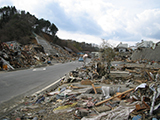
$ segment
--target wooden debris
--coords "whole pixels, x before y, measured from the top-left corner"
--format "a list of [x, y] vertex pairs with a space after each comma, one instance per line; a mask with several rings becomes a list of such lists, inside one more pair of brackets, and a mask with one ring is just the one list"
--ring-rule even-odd
[[131, 88], [133, 89], [130, 89], [121, 93], [111, 97], [96, 104], [95, 105], [97, 106], [102, 104], [108, 101], [113, 99], [114, 98], [127, 93], [132, 91], [136, 88]]
[[97, 94], [96, 88], [95, 87], [93, 83], [92, 86], [94, 90], [95, 94]]
[[82, 80], [81, 83], [81, 85], [92, 85], [93, 83], [89, 80]]
[[82, 89], [87, 87], [80, 87], [71, 85], [71, 88], [76, 89]]
[[131, 73], [141, 74], [139, 73], [142, 73], [135, 70], [125, 69], [127, 71]]

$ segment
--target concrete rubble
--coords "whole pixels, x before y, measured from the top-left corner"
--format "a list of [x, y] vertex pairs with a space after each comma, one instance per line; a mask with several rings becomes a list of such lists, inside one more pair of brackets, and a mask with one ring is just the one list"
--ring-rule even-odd
[[106, 75], [107, 71], [107, 67], [105, 63], [100, 65], [97, 72], [97, 66], [100, 61], [93, 60], [88, 64], [68, 73], [65, 77], [61, 79], [56, 89], [50, 89], [30, 96], [26, 96], [19, 104], [19, 106], [7, 113], [6, 112], [8, 108], [1, 110], [1, 113], [5, 113], [2, 118], [2, 120], [65, 120], [116, 120], [137, 120], [141, 119], [156, 120], [160, 119], [160, 81], [160, 70], [158, 66], [149, 65], [148, 63], [144, 64], [128, 62], [112, 62], [111, 70], [109, 75]]
[[[7, 70], [5, 71], [13, 70], [30, 68], [42, 66], [49, 65], [56, 63], [62, 63], [72, 61], [77, 59], [77, 56], [74, 55], [76, 54], [70, 53], [59, 46], [57, 45], [52, 45], [52, 51], [54, 50], [55, 52], [51, 54], [46, 53], [44, 47], [38, 44], [20, 45], [20, 44], [13, 41], [12, 42], [4, 43], [0, 43], [0, 57], [3, 62], [2, 61], [1, 63], [2, 67], [1, 65], [0, 67], [4, 69], [1, 70]], [[3, 63], [3, 66], [2, 64]]]

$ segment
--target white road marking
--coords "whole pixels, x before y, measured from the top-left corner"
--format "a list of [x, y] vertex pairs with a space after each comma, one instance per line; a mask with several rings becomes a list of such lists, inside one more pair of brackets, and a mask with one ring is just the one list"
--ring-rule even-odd
[[40, 93], [52, 86], [59, 82], [63, 79], [64, 79], [65, 76], [61, 78], [55, 82], [42, 89], [38, 91], [33, 94], [32, 95], [32, 96]]
[[36, 68], [38, 69], [33, 69], [33, 71], [43, 71], [47, 69], [45, 68]]

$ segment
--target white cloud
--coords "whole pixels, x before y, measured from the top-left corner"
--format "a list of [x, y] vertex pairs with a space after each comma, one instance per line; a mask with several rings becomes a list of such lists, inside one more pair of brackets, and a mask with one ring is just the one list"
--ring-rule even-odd
[[136, 16], [132, 21], [128, 21], [127, 23], [127, 27], [126, 30], [131, 33], [138, 35], [142, 36], [140, 37], [145, 37], [153, 35], [153, 36], [158, 32], [160, 31], [160, 21], [159, 23], [160, 15], [160, 9], [154, 9], [150, 10], [146, 10], [141, 13], [137, 14], [137, 18]]
[[36, 15], [36, 17], [40, 17], [40, 13], [43, 11], [45, 11], [47, 5], [51, 3], [53, 1], [51, 0], [9, 0], [11, 1], [13, 6], [14, 6], [19, 10], [26, 10], [24, 11], [29, 12], [34, 15], [35, 13]]
[[[112, 37], [109, 39], [114, 39], [117, 35], [119, 39], [123, 41], [124, 39], [128, 40], [125, 38], [121, 38], [121, 34], [116, 34], [122, 31], [124, 31], [126, 35], [131, 35], [135, 36], [135, 35], [139, 37], [138, 41], [146, 35], [152, 34], [153, 26], [149, 26], [158, 13], [157, 13], [152, 16], [148, 16], [148, 13], [156, 12], [154, 10], [152, 11], [148, 11], [144, 9], [143, 8], [143, 7], [138, 8], [140, 3], [141, 5], [143, 2], [136, 1], [128, 2], [124, 0], [120, 2], [116, 1], [112, 2], [104, 0], [94, 1], [96, 0], [83, 0], [79, 1], [71, 0], [67, 1], [61, 0], [55, 0], [63, 7], [66, 14], [70, 16], [75, 24], [78, 23], [79, 20], [83, 20], [84, 16], [86, 17], [87, 16], [90, 20], [94, 20], [101, 28], [103, 30], [99, 36], [97, 37]], [[156, 22], [155, 21], [154, 26], [159, 24], [160, 23]], [[159, 31], [159, 29], [156, 29], [157, 27], [153, 28]], [[85, 24], [82, 21], [81, 25]], [[144, 31], [142, 33], [141, 29], [142, 30]], [[146, 17], [147, 15], [147, 19], [146, 21]], [[146, 29], [143, 28], [145, 27]]]
[[109, 32], [110, 33], [115, 30], [116, 30], [117, 27], [122, 26], [116, 21], [121, 21], [121, 17], [122, 13], [124, 17], [124, 14], [122, 10], [123, 9], [114, 9], [116, 8], [112, 3], [106, 2], [103, 0], [81, 0], [77, 1], [73, 0], [66, 1], [62, 0], [56, 0], [64, 9], [67, 14], [68, 15], [72, 17], [72, 19], [76, 21], [81, 17], [83, 18], [84, 15], [88, 17], [92, 20], [95, 20], [101, 27], [105, 32]]
[[63, 39], [70, 39], [75, 40], [79, 42], [93, 43], [99, 45], [102, 43], [102, 39], [92, 35], [89, 35], [81, 33], [68, 32], [66, 31], [61, 30], [57, 32], [57, 36], [58, 36]]
[[38, 1], [36, 0], [31, 0], [27, 1], [21, 0], [11, 0], [14, 6], [19, 9], [22, 10], [33, 12], [34, 12], [35, 8], [38, 3]]

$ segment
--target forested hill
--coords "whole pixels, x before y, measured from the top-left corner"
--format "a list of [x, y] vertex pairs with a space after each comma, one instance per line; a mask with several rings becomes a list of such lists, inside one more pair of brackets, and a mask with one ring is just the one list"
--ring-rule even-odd
[[39, 19], [37, 18], [33, 15], [28, 12], [26, 12], [23, 10], [21, 11], [16, 9], [15, 6], [6, 6], [2, 8], [0, 8], [0, 41], [3, 42], [12, 41], [16, 41], [22, 44], [31, 44], [33, 39], [35, 39], [34, 32], [42, 37], [43, 37], [49, 41], [59, 45], [68, 47], [72, 49], [76, 49], [80, 51], [96, 51], [99, 49], [96, 47], [92, 46], [92, 44], [86, 43], [85, 42], [81, 43], [71, 40], [63, 40], [59, 38], [56, 34], [58, 30], [57, 26], [53, 23], [52, 23], [48, 20], [42, 19], [44, 18]]

